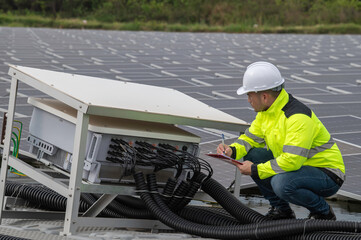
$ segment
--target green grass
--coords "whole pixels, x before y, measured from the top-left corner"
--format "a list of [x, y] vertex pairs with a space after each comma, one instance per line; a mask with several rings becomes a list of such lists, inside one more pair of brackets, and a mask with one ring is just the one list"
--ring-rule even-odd
[[223, 26], [211, 26], [204, 24], [190, 24], [186, 25], [182, 24], [171, 24], [163, 22], [158, 22], [154, 21], [148, 22], [137, 22], [121, 23], [119, 22], [107, 23], [94, 20], [72, 19], [48, 18], [35, 15], [16, 16], [18, 15], [0, 13], [0, 26], [19, 27], [41, 27], [58, 28], [81, 29], [94, 29], [117, 30], [140, 31], [158, 31], [181, 32], [216, 32], [239, 33], [288, 33], [311, 34], [361, 34], [361, 25], [352, 23], [342, 24], [315, 25], [313, 26], [271, 26], [265, 25], [261, 26], [257, 26], [242, 24], [234, 24]]

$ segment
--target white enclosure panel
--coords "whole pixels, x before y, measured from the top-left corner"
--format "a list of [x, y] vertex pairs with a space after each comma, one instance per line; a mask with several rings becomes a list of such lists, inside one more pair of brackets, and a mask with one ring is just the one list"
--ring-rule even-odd
[[[171, 124], [159, 123], [125, 119], [91, 115], [89, 119], [89, 123], [88, 130], [93, 132], [105, 134], [120, 135], [161, 139], [166, 139], [176, 141], [181, 141], [199, 143], [201, 138]], [[44, 121], [43, 119], [55, 118], [59, 120], [48, 121], [53, 124], [59, 122], [63, 127], [58, 129], [58, 131], [65, 131], [70, 128], [68, 136], [72, 137], [74, 133], [77, 113], [75, 109], [55, 99], [41, 98], [29, 98], [28, 102], [34, 106], [37, 114], [33, 114], [32, 118], [36, 118], [35, 124], [43, 127], [34, 129], [30, 125], [30, 132], [35, 133], [39, 131], [50, 131], [48, 130], [44, 130], [47, 125], [47, 122], [41, 123], [38, 121]], [[40, 113], [49, 113], [46, 117], [42, 117]], [[34, 134], [38, 137], [44, 136], [39, 134], [40, 135]], [[72, 146], [72, 141], [68, 146]], [[57, 147], [58, 145], [53, 142]], [[32, 124], [35, 121], [31, 121]]]
[[121, 81], [112, 80], [72, 74], [39, 69], [20, 66], [11, 65], [9, 71], [9, 75], [16, 76], [22, 81], [30, 85], [41, 85], [37, 89], [41, 89], [51, 96], [67, 103], [72, 100], [87, 109], [83, 112], [93, 115], [99, 115], [132, 119], [188, 125], [220, 128], [234, 130], [243, 130], [248, 126], [246, 122], [205, 104], [185, 94], [173, 89]]

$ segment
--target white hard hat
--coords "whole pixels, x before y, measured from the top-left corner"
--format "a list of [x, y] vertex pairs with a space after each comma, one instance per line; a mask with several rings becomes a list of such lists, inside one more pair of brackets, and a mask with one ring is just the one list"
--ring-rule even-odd
[[237, 90], [237, 94], [240, 95], [250, 92], [255, 92], [272, 89], [281, 85], [284, 83], [284, 79], [282, 77], [280, 72], [277, 67], [272, 64], [268, 62], [259, 61], [252, 64], [248, 66], [246, 71], [243, 77], [243, 86]]

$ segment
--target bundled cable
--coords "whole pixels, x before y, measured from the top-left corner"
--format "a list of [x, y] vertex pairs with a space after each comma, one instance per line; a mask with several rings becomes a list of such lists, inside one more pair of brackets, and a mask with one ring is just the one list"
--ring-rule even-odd
[[143, 201], [139, 198], [127, 195], [119, 195], [115, 198], [115, 202], [116, 201], [132, 208], [139, 209], [146, 209], [146, 208]]
[[190, 206], [186, 206], [180, 211], [179, 211], [178, 215], [183, 218], [196, 223], [209, 225], [220, 226], [232, 226], [239, 225], [239, 223], [236, 219], [229, 215], [219, 213], [219, 212], [214, 211], [214, 207], [208, 207]]
[[183, 162], [181, 158], [177, 155], [173, 153], [173, 152], [163, 148], [154, 146], [152, 144], [145, 142], [140, 141], [136, 141], [137, 148], [136, 146], [136, 148], [140, 155], [139, 157], [141, 162], [143, 158], [147, 160], [148, 160], [148, 164], [154, 167], [154, 171], [156, 172], [163, 169], [169, 168], [173, 168], [177, 170], [176, 177], [177, 178], [179, 177], [182, 172], [183, 166]]
[[199, 174], [202, 170], [206, 172], [207, 174], [207, 178], [210, 178], [213, 174], [213, 170], [211, 166], [208, 162], [203, 159], [191, 154], [185, 150], [180, 150], [168, 144], [164, 144], [160, 143], [159, 147], [166, 149], [167, 149], [176, 153], [183, 159], [183, 169], [189, 169], [193, 171], [195, 175]]
[[[18, 197], [26, 200], [38, 207], [50, 210], [58, 211], [62, 211], [66, 208], [66, 204], [67, 198], [59, 194], [54, 192], [54, 193], [48, 190], [44, 190], [38, 187], [34, 187], [30, 185], [14, 183], [10, 182], [11, 183], [6, 183], [5, 190], [5, 195], [10, 196]], [[89, 207], [84, 201], [80, 201], [79, 207], [79, 211], [85, 211]]]
[[175, 178], [171, 177], [172, 178], [169, 178], [165, 186], [161, 195], [165, 203], [168, 203], [171, 199], [173, 195], [174, 190], [177, 184], [177, 180]]
[[[121, 216], [129, 218], [146, 219], [151, 219], [155, 218], [153, 216], [147, 209], [143, 208], [135, 208], [128, 205], [122, 203], [118, 201], [113, 201], [103, 210], [107, 210], [117, 214]], [[95, 197], [98, 198], [98, 196]]]
[[[109, 217], [118, 218], [124, 218], [124, 215], [121, 215], [120, 213], [113, 211], [108, 208], [105, 208], [100, 212], [99, 216]], [[82, 200], [87, 203], [88, 206], [92, 206], [97, 200], [98, 198], [95, 197], [91, 194], [87, 193], [83, 193], [82, 195], [81, 193], [81, 200]]]
[[0, 240], [30, 240], [28, 239], [16, 237], [6, 235], [2, 235], [1, 233], [0, 238]]
[[[160, 221], [176, 230], [205, 237], [228, 239], [281, 239], [284, 237], [301, 235], [304, 236], [316, 232], [330, 231], [355, 232], [361, 232], [361, 223], [351, 222], [342, 222], [315, 220], [292, 220], [269, 221], [258, 223], [252, 223], [243, 225], [229, 226], [212, 226], [191, 222], [180, 217], [169, 209], [159, 196], [156, 184], [155, 176], [151, 176], [147, 177], [148, 181], [148, 187], [144, 180], [143, 172], [137, 172], [134, 176], [139, 194], [144, 201], [148, 208]], [[350, 240], [355, 236], [350, 236]], [[344, 238], [335, 238], [339, 240]]]
[[111, 144], [109, 146], [108, 156], [105, 159], [114, 163], [118, 163], [121, 164], [123, 170], [121, 175], [119, 177], [119, 183], [123, 177], [132, 175], [134, 173], [134, 169], [137, 161], [136, 150], [132, 147], [125, 141], [121, 139], [112, 138], [111, 140]]

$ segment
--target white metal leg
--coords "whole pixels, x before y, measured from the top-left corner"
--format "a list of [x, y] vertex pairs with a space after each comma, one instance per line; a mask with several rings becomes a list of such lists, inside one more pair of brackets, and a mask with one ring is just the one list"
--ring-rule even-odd
[[88, 210], [84, 213], [82, 217], [95, 217], [105, 208], [116, 198], [117, 194], [103, 194]]
[[75, 132], [74, 141], [73, 158], [72, 162], [68, 193], [66, 210], [63, 235], [70, 235], [75, 232], [78, 225], [78, 219], [79, 203], [81, 191], [81, 184], [85, 155], [86, 145], [86, 141], [88, 130], [89, 119], [89, 115], [78, 111], [77, 116], [76, 128]]
[[236, 168], [235, 178], [234, 189], [234, 193], [233, 193], [236, 198], [239, 198], [241, 185], [241, 177], [242, 175], [238, 168]]
[[0, 224], [1, 222], [2, 212], [4, 207], [4, 203], [5, 187], [7, 175], [9, 157], [10, 153], [11, 141], [12, 132], [14, 116], [15, 112], [16, 100], [18, 84], [18, 80], [14, 76], [12, 79], [10, 93], [8, 110], [7, 117], [7, 122], [6, 131], [2, 161], [0, 180]]

